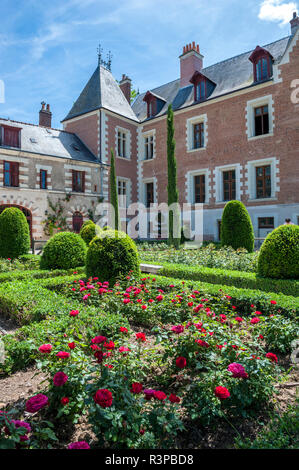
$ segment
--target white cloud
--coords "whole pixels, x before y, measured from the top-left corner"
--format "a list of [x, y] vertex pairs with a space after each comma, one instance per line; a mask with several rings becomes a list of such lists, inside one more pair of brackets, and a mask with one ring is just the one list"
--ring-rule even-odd
[[265, 0], [261, 3], [260, 7], [259, 16], [258, 14], [259, 19], [269, 21], [280, 22], [281, 25], [285, 25], [292, 19], [292, 15], [295, 10], [296, 12], [298, 8], [297, 3], [293, 2], [286, 2], [282, 0]]

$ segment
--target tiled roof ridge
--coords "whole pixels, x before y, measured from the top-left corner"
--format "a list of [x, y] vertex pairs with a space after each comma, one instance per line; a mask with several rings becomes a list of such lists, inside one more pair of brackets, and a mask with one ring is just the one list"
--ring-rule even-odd
[[8, 118], [5, 118], [0, 116], [0, 120], [2, 120], [18, 124], [21, 124], [28, 125], [40, 128], [48, 129], [60, 132], [64, 132], [64, 133], [76, 135], [75, 133], [67, 131], [63, 129], [59, 129], [51, 127], [43, 126], [41, 126], [37, 124], [20, 121], [13, 120]]

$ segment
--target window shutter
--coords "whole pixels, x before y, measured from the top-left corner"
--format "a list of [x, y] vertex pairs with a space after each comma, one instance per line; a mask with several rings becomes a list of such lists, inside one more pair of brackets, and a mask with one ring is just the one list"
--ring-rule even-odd
[[75, 191], [75, 170], [72, 170], [72, 191]]
[[11, 164], [11, 185], [15, 187], [18, 187], [19, 185], [19, 163], [14, 162], [14, 163]]

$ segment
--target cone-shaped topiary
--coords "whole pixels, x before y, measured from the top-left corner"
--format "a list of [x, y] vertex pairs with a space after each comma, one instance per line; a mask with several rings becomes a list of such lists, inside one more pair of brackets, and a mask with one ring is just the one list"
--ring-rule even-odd
[[240, 201], [233, 200], [227, 203], [222, 214], [221, 229], [221, 242], [222, 246], [230, 246], [235, 249], [242, 248], [246, 248], [248, 252], [253, 252], [254, 248], [254, 234], [252, 222], [248, 212], [244, 204]]
[[92, 222], [93, 223], [90, 223], [81, 228], [80, 233], [81, 238], [83, 239], [87, 246], [88, 246], [91, 241], [102, 229], [98, 226]]
[[0, 214], [0, 257], [13, 259], [23, 254], [27, 254], [30, 248], [30, 235], [28, 223], [25, 216], [21, 210], [15, 207], [8, 207]]
[[78, 233], [66, 232], [61, 232], [53, 236], [46, 244], [43, 251], [40, 264], [41, 269], [68, 269], [77, 267], [85, 264], [86, 254], [87, 248], [85, 243]]
[[127, 276], [132, 270], [132, 274], [137, 276], [140, 274], [139, 259], [138, 252], [134, 241], [124, 232], [112, 230], [105, 230], [92, 240], [88, 248], [86, 260], [86, 276], [98, 277], [100, 281], [109, 281], [110, 285], [114, 284], [117, 278], [123, 276]]
[[282, 225], [271, 232], [266, 238], [260, 250], [258, 261], [258, 273], [260, 276], [278, 279], [299, 279], [299, 226], [293, 225]]

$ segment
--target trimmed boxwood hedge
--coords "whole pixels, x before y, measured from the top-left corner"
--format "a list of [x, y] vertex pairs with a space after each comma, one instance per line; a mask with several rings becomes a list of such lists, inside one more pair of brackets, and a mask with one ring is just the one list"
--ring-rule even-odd
[[261, 248], [258, 260], [258, 273], [262, 276], [275, 279], [299, 279], [299, 226], [293, 225], [282, 225], [271, 232], [266, 238]]
[[[192, 281], [188, 280], [184, 281], [172, 277], [156, 276], [151, 275], [148, 277], [156, 279], [156, 284], [163, 289], [172, 284], [175, 286], [182, 285], [183, 281], [185, 286], [188, 286], [198, 290], [204, 295], [230, 295], [232, 305], [237, 306], [237, 313], [247, 314], [251, 313], [250, 305], [254, 304], [257, 310], [261, 310], [264, 314], [279, 313], [291, 318], [298, 317], [299, 313], [299, 298], [271, 292], [264, 292], [259, 290], [243, 289], [231, 286], [225, 286], [218, 284], [211, 284], [204, 282]], [[271, 305], [271, 300], [276, 301], [275, 305]]]
[[41, 270], [36, 270], [12, 271], [0, 273], [0, 284], [5, 283], [11, 281], [17, 281], [22, 280], [29, 281], [33, 279], [41, 279], [54, 278], [60, 276], [70, 276], [75, 272], [82, 275], [85, 271], [83, 267], [79, 267], [74, 269], [68, 270], [55, 270], [51, 271]]
[[100, 281], [109, 281], [111, 285], [114, 284], [118, 277], [127, 275], [131, 272], [136, 276], [140, 275], [139, 261], [139, 257], [135, 242], [124, 232], [113, 230], [105, 230], [92, 240], [88, 248], [86, 260], [86, 275], [89, 277], [98, 277]]
[[197, 267], [178, 264], [163, 263], [163, 268], [159, 271], [159, 275], [163, 275], [181, 279], [195, 280], [207, 282], [213, 284], [222, 284], [228, 286], [233, 286], [240, 288], [258, 289], [263, 291], [270, 292], [282, 293], [286, 295], [299, 296], [299, 281], [293, 280], [275, 280], [268, 278], [261, 278], [256, 273], [244, 272], [233, 270], [225, 270], [200, 266]]
[[14, 259], [24, 254], [27, 254], [30, 248], [30, 235], [28, 223], [25, 216], [21, 210], [15, 207], [8, 207], [0, 214], [0, 258], [9, 258]]
[[95, 238], [97, 235], [101, 230], [101, 228], [95, 224], [94, 223], [90, 223], [85, 226], [86, 227], [81, 228], [80, 235], [82, 239], [83, 239], [88, 247], [93, 238]]
[[221, 227], [221, 242], [222, 246], [230, 246], [235, 249], [242, 248], [246, 248], [248, 252], [253, 252], [254, 248], [254, 232], [252, 222], [248, 212], [244, 204], [240, 201], [233, 200], [227, 203], [224, 208], [222, 216]]
[[62, 232], [56, 234], [48, 241], [43, 250], [40, 265], [41, 269], [69, 269], [84, 265], [85, 261], [87, 248], [85, 243], [82, 239], [79, 234], [68, 232]]

